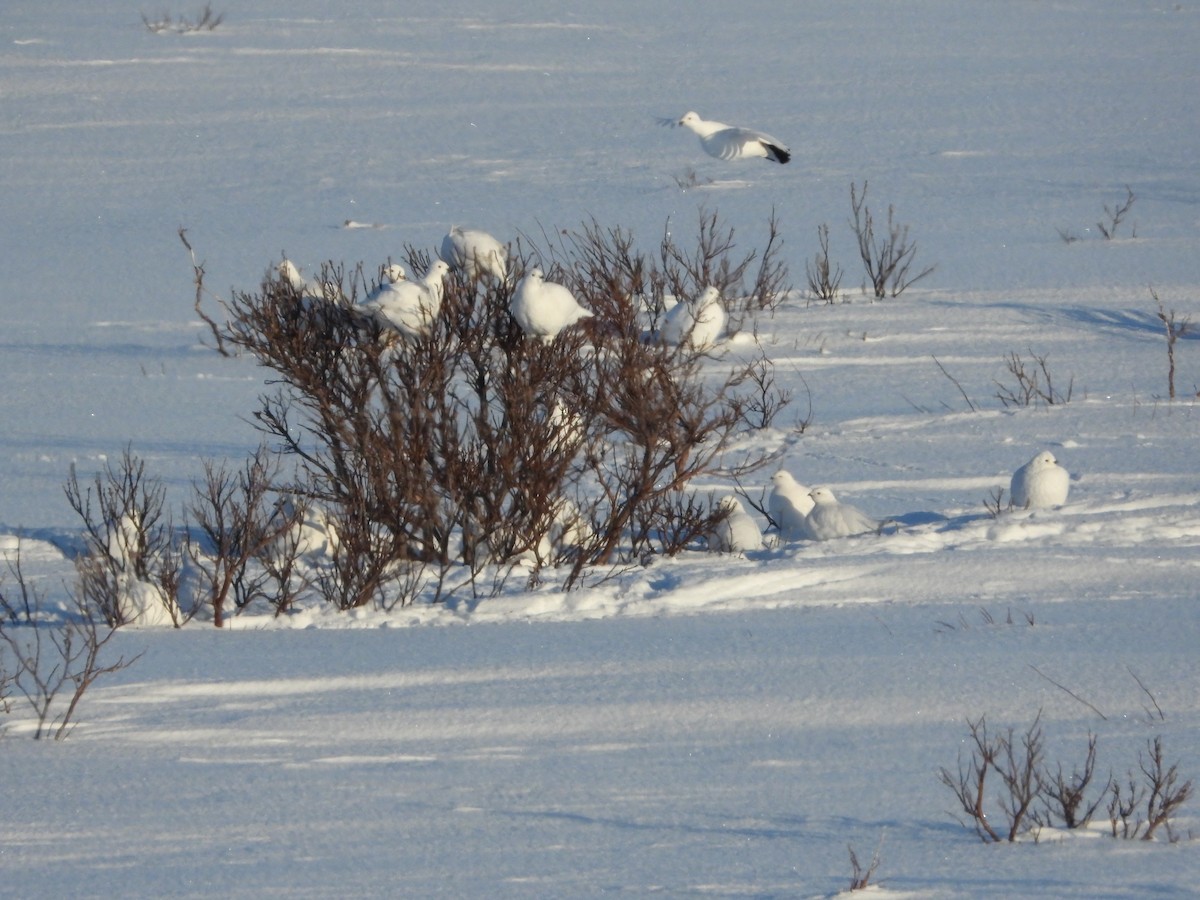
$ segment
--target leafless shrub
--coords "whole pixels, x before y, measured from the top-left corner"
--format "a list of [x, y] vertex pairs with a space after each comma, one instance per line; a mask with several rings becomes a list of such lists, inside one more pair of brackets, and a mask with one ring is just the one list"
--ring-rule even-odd
[[137, 620], [161, 621], [165, 616], [177, 626], [183, 622], [179, 604], [179, 592], [182, 557], [175, 543], [172, 526], [164, 508], [165, 488], [160, 480], [146, 476], [145, 463], [127, 447], [116, 467], [109, 462], [88, 487], [81, 486], [73, 464], [64, 489], [69, 503], [84, 524], [85, 552], [75, 559], [83, 604], [114, 627]]
[[[707, 528], [709, 512], [690, 499], [685, 488], [698, 474], [746, 472], [763, 461], [757, 458], [725, 459], [735, 435], [753, 421], [765, 428], [786, 402], [774, 388], [765, 355], [714, 375], [703, 353], [644, 340], [644, 309], [659, 307], [664, 293], [740, 283], [759, 262], [746, 307], [764, 311], [777, 303], [786, 272], [778, 261], [774, 219], [767, 249], [732, 263], [733, 237], [712, 217], [702, 217], [698, 250], [685, 254], [667, 234], [655, 259], [636, 250], [630, 234], [591, 223], [578, 232], [556, 232], [548, 247], [529, 249], [550, 278], [567, 284], [597, 318], [546, 343], [526, 339], [509, 315], [510, 284], [476, 285], [448, 277], [440, 314], [427, 336], [402, 341], [381, 331], [355, 310], [362, 275], [327, 265], [320, 278], [332, 288], [315, 302], [272, 273], [256, 291], [236, 293], [209, 312], [201, 265], [193, 257], [197, 311], [223, 354], [247, 353], [275, 373], [275, 391], [262, 397], [254, 415], [262, 432], [295, 462], [295, 493], [337, 511], [340, 539], [331, 566], [317, 577], [317, 589], [339, 608], [409, 603], [421, 590], [438, 599], [462, 581], [452, 572], [466, 570], [471, 589], [488, 566], [571, 564], [568, 587], [577, 581], [585, 567], [639, 559], [647, 552], [675, 552]], [[409, 270], [420, 273], [429, 262], [428, 255], [408, 247]], [[588, 528], [568, 529], [561, 520], [569, 508]]]
[[[774, 366], [760, 348], [759, 355], [748, 363], [737, 375], [738, 382], [748, 385], [750, 390], [735, 402], [743, 423], [750, 429], [759, 430], [769, 428], [779, 414], [792, 401], [792, 391], [779, 386], [775, 381]], [[803, 421], [800, 428], [801, 433], [808, 423]]]
[[1007, 504], [1004, 502], [1005, 488], [993, 488], [989, 494], [988, 498], [984, 500], [984, 505], [990, 517], [994, 519], [999, 517], [1001, 513], [1012, 508], [1012, 502], [1010, 498]]
[[[1178, 765], [1165, 765], [1161, 736], [1157, 736], [1147, 742], [1147, 752], [1138, 754], [1138, 764], [1141, 780], [1130, 770], [1123, 789], [1119, 782], [1113, 782], [1109, 813], [1113, 836], [1131, 839], [1153, 840], [1159, 828], [1163, 828], [1172, 841], [1171, 821], [1178, 810], [1192, 795], [1193, 781], [1179, 782]], [[1144, 817], [1138, 811], [1144, 801]]]
[[836, 303], [843, 273], [841, 266], [831, 262], [829, 254], [829, 226], [823, 223], [817, 229], [819, 245], [820, 249], [811, 261], [806, 261], [806, 274], [811, 295], [829, 305]]
[[849, 888], [851, 892], [865, 889], [870, 886], [873, 878], [881, 862], [882, 836], [880, 842], [875, 850], [868, 866], [864, 868], [860, 862], [852, 846], [847, 845], [852, 873]]
[[[1033, 628], [1036, 624], [1036, 616], [1028, 610], [1020, 610], [1020, 620], [1015, 616], [1012, 607], [1007, 608], [1003, 622], [998, 621], [993, 613], [988, 608], [980, 606], [978, 610], [979, 620], [979, 625], [986, 627], [1013, 626], [1022, 625]], [[960, 612], [956, 622], [952, 622], [945, 620], [938, 620], [935, 629], [938, 633], [947, 633], [955, 631], [966, 631], [974, 627], [974, 623], [968, 619], [965, 613]]]
[[1065, 394], [1055, 387], [1047, 363], [1047, 357], [1035, 354], [1029, 350], [1032, 359], [1029, 363], [1013, 351], [1004, 358], [1009, 372], [1016, 380], [1014, 385], [1006, 385], [999, 381], [994, 382], [999, 389], [996, 395], [1004, 407], [1027, 407], [1031, 406], [1064, 404], [1070, 401], [1073, 389], [1073, 376], [1068, 382]]
[[[1112, 207], [1107, 204], [1103, 206], [1106, 217], [1105, 221], [1097, 222], [1097, 228], [1105, 240], [1110, 240], [1115, 236], [1117, 228], [1131, 208], [1136, 198], [1129, 186], [1126, 184], [1126, 197], [1123, 202]], [[1136, 238], [1136, 225], [1132, 232], [1132, 236]]]
[[[983, 842], [1015, 841], [1021, 834], [1038, 827], [1062, 826], [1070, 829], [1086, 827], [1105, 799], [1113, 838], [1152, 840], [1161, 827], [1173, 841], [1170, 822], [1192, 793], [1193, 781], [1180, 782], [1177, 765], [1165, 765], [1161, 736], [1148, 741], [1146, 753], [1138, 753], [1138, 772], [1129, 771], [1124, 782], [1110, 777], [1094, 794], [1092, 788], [1096, 774], [1097, 736], [1089, 733], [1087, 752], [1082, 766], [1073, 767], [1068, 777], [1060, 763], [1053, 772], [1044, 763], [1044, 743], [1039, 714], [1017, 743], [1012, 729], [997, 737], [989, 736], [984, 717], [967, 723], [973, 747], [969, 761], [965, 763], [960, 752], [957, 770], [939, 769], [940, 781], [953, 792], [967, 818], [963, 825], [972, 827]], [[994, 773], [1002, 782], [995, 801], [1004, 816], [991, 819], [986, 808], [988, 776]]]
[[707, 177], [702, 179], [694, 169], [690, 167], [683, 171], [680, 175], [673, 176], [675, 182], [682, 192], [701, 186], [712, 185], [713, 179]]
[[871, 287], [876, 298], [897, 297], [908, 287], [932, 273], [936, 267], [931, 265], [912, 275], [911, 270], [917, 248], [915, 242], [909, 242], [909, 226], [895, 223], [893, 206], [888, 207], [886, 236], [876, 236], [874, 217], [866, 203], [867, 183], [865, 180], [860, 194], [852, 181], [850, 188], [852, 212], [851, 226], [856, 236], [860, 254]]
[[0, 581], [0, 604], [8, 614], [0, 620], [0, 704], [7, 713], [11, 708], [7, 691], [13, 688], [26, 702], [36, 718], [35, 739], [46, 737], [62, 740], [70, 734], [78, 707], [88, 689], [100, 678], [132, 665], [138, 657], [126, 660], [123, 656], [105, 666], [100, 663], [101, 654], [117, 630], [114, 624], [103, 625], [97, 622], [76, 593], [71, 595], [73, 607], [61, 621], [48, 621], [41, 593], [29, 583], [20, 566], [18, 545], [16, 561], [8, 560], [9, 573], [15, 578], [23, 618], [13, 616], [19, 607], [8, 597]]
[[1157, 306], [1157, 316], [1164, 326], [1167, 344], [1169, 398], [1173, 400], [1176, 396], [1175, 375], [1176, 371], [1175, 356], [1175, 346], [1178, 339], [1188, 333], [1191, 328], [1190, 318], [1186, 317], [1181, 320], [1177, 320], [1177, 315], [1175, 310], [1166, 311], [1155, 290], [1151, 289], [1151, 294]]
[[[695, 250], [686, 250], [677, 243], [668, 227], [660, 243], [657, 264], [653, 268], [675, 297], [694, 296], [709, 284], [720, 289], [728, 317], [727, 330], [730, 335], [736, 334], [760, 313], [772, 313], [789, 293], [788, 272], [781, 258], [782, 240], [774, 209], [768, 218], [766, 239], [761, 251], [752, 250], [739, 258], [735, 255], [736, 245], [733, 228], [722, 225], [717, 213], [701, 210]], [[593, 242], [598, 235], [585, 230], [584, 235]]]
[[224, 19], [224, 13], [214, 13], [210, 5], [206, 4], [193, 20], [185, 17], [174, 18], [168, 13], [162, 13], [156, 18], [152, 18], [143, 12], [141, 16], [143, 22], [148, 31], [155, 34], [167, 32], [180, 34], [215, 30]]
[[1065, 775], [1062, 765], [1058, 764], [1053, 774], [1047, 769], [1039, 774], [1039, 789], [1045, 808], [1041, 823], [1048, 826], [1060, 821], [1068, 829], [1086, 827], [1113, 785], [1112, 776], [1090, 800], [1088, 794], [1095, 775], [1097, 736], [1089, 732], [1086, 757], [1081, 768], [1073, 768], [1069, 776]]
[[259, 598], [268, 601], [279, 614], [289, 608], [297, 593], [296, 565], [299, 554], [296, 517], [306, 510], [293, 508], [291, 517], [279, 515], [275, 498], [278, 461], [265, 446], [261, 446], [236, 472], [228, 464], [205, 460], [203, 480], [195, 483], [189, 513], [199, 535], [187, 543], [187, 553], [200, 579], [196, 606], [211, 607], [214, 627], [223, 627], [227, 613], [240, 611]]

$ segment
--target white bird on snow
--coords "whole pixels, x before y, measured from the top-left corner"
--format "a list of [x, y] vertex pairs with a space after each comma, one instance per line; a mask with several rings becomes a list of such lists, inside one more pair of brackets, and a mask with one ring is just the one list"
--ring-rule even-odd
[[815, 504], [807, 516], [807, 526], [814, 540], [828, 540], [840, 537], [852, 536], [878, 532], [882, 524], [852, 505], [840, 503], [829, 488], [819, 487], [812, 491], [810, 495]]
[[572, 293], [564, 285], [545, 281], [541, 268], [534, 268], [519, 282], [510, 302], [510, 310], [514, 319], [526, 335], [539, 338], [547, 344], [561, 331], [583, 319], [593, 317], [593, 313], [580, 305]]
[[1049, 508], [1064, 505], [1068, 497], [1070, 477], [1068, 471], [1058, 464], [1054, 456], [1048, 451], [1042, 451], [1027, 463], [1016, 470], [1012, 476], [1010, 492], [1013, 505], [1018, 508]]
[[737, 552], [754, 551], [763, 549], [762, 533], [757, 523], [746, 511], [737, 497], [733, 495], [727, 495], [720, 500], [719, 509], [726, 513], [722, 519], [716, 523], [708, 538], [709, 549], [715, 552]]
[[763, 133], [749, 129], [701, 119], [697, 113], [690, 111], [679, 119], [660, 119], [661, 124], [671, 126], [685, 126], [698, 135], [703, 148], [709, 155], [724, 160], [751, 158], [765, 158], [785, 165], [790, 159], [790, 151], [782, 142]]
[[435, 260], [424, 277], [418, 282], [406, 281], [390, 282], [382, 285], [377, 297], [362, 304], [362, 311], [375, 320], [381, 327], [396, 330], [408, 337], [416, 337], [428, 334], [440, 311], [444, 289], [443, 279], [450, 267], [443, 260]]
[[462, 229], [453, 225], [448, 234], [443, 238], [440, 255], [453, 269], [464, 272], [470, 281], [476, 281], [490, 275], [503, 283], [507, 277], [507, 250], [495, 237], [481, 230]]
[[666, 313], [660, 331], [660, 338], [670, 344], [682, 346], [699, 351], [714, 346], [725, 328], [727, 314], [721, 303], [720, 290], [710, 285], [697, 297], [690, 301], [680, 301]]
[[786, 470], [780, 470], [772, 476], [773, 489], [768, 499], [768, 513], [777, 526], [781, 537], [785, 540], [812, 539], [807, 520], [814, 503], [808, 487], [800, 483]]

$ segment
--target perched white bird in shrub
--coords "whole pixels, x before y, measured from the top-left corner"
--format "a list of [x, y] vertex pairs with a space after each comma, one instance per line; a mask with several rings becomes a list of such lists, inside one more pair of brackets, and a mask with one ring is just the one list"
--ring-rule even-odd
[[727, 495], [720, 500], [718, 508], [726, 514], [714, 527], [708, 538], [709, 549], [716, 552], [743, 552], [763, 549], [762, 533], [757, 523], [746, 511], [737, 497], [732, 495]]
[[453, 225], [448, 234], [443, 238], [440, 255], [453, 269], [464, 272], [471, 282], [490, 276], [502, 282], [507, 278], [507, 253], [505, 248], [495, 237], [481, 230], [463, 229]]
[[687, 127], [699, 136], [702, 147], [709, 155], [724, 160], [751, 158], [764, 158], [784, 165], [790, 160], [790, 151], [782, 142], [761, 132], [741, 127], [730, 126], [723, 123], [701, 119], [697, 113], [690, 111], [677, 120], [661, 119], [661, 124]]
[[800, 483], [786, 470], [780, 470], [772, 476], [773, 489], [768, 499], [768, 513], [777, 526], [781, 537], [786, 540], [812, 539], [808, 526], [807, 518], [814, 504], [808, 487]]
[[810, 495], [815, 504], [807, 515], [807, 526], [813, 539], [822, 541], [842, 537], [879, 532], [880, 522], [874, 519], [861, 510], [849, 504], [840, 503], [829, 488], [819, 487], [812, 491]]
[[1064, 505], [1068, 497], [1070, 476], [1067, 470], [1058, 464], [1054, 456], [1048, 451], [1042, 451], [1014, 472], [1011, 481], [1010, 492], [1013, 505], [1018, 508], [1049, 508]]
[[716, 344], [724, 330], [727, 316], [721, 302], [720, 291], [715, 287], [709, 286], [697, 297], [690, 301], [680, 301], [666, 313], [660, 331], [660, 337], [668, 343], [698, 350], [706, 349]]
[[362, 311], [373, 318], [381, 327], [395, 330], [408, 337], [416, 337], [428, 334], [440, 311], [444, 289], [443, 280], [450, 268], [443, 260], [435, 260], [425, 275], [419, 282], [407, 281], [390, 282], [383, 285], [375, 298], [363, 304]]
[[541, 268], [533, 268], [518, 284], [509, 304], [512, 316], [524, 333], [548, 343], [564, 329], [594, 314], [579, 304], [573, 294], [564, 285], [545, 281]]

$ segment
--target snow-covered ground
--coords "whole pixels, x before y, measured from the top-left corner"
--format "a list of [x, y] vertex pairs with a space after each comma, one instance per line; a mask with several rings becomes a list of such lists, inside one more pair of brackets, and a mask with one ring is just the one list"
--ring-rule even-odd
[[[135, 5], [48, 1], [10, 4], [0, 21], [0, 311], [4, 332], [0, 368], [0, 541], [50, 597], [61, 597], [78, 524], [61, 491], [72, 463], [85, 481], [130, 445], [179, 503], [207, 457], [239, 460], [259, 443], [250, 419], [263, 372], [204, 348], [179, 227], [186, 227], [215, 291], [252, 287], [283, 251], [311, 274], [326, 259], [376, 266], [408, 244], [434, 250], [451, 223], [486, 229], [506, 241], [595, 221], [627, 228], [653, 248], [666, 226], [684, 243], [704, 210], [717, 210], [747, 251], [760, 244], [773, 208], [797, 288], [827, 222], [849, 302], [828, 306], [793, 300], [760, 326], [761, 339], [796, 399], [777, 430], [758, 436], [796, 476], [891, 522], [884, 535], [776, 546], [740, 557], [690, 553], [560, 592], [551, 573], [537, 592], [349, 615], [311, 606], [285, 620], [238, 616], [230, 628], [123, 629], [111, 650], [140, 658], [87, 693], [69, 740], [32, 742], [23, 706], [5, 720], [0, 896], [831, 896], [849, 883], [848, 844], [865, 861], [882, 842], [877, 880], [890, 896], [1191, 897], [1200, 881], [1196, 800], [1179, 813], [1176, 844], [1042, 833], [1040, 842], [988, 847], [956, 822], [937, 769], [955, 766], [971, 717], [1023, 730], [1042, 709], [1051, 759], [1078, 765], [1090, 730], [1099, 736], [1099, 767], [1122, 776], [1156, 734], [1184, 778], [1200, 777], [1200, 409], [1200, 326], [1176, 345], [1178, 400], [1167, 401], [1167, 345], [1154, 300], [1200, 323], [1200, 7], [1195, 3], [873, 0], [826, 3], [600, 3], [568, 11], [543, 0], [509, 11], [471, 0], [416, 3], [231, 2], [211, 34], [150, 34]], [[892, 301], [868, 302], [849, 226], [849, 183], [866, 181], [873, 210], [891, 205], [935, 273]], [[787, 141], [789, 165], [708, 158], [692, 133], [655, 124], [689, 109]], [[989, 516], [983, 501], [1043, 447], [1073, 473], [1065, 508]], [[1008, 353], [1043, 356], [1069, 404], [1006, 410], [996, 397]], [[1137, 199], [1111, 241], [1097, 230], [1129, 188]]]

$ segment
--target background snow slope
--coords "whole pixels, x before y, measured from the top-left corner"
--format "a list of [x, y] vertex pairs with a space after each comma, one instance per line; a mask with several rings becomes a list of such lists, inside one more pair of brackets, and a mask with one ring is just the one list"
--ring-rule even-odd
[[[888, 534], [725, 559], [690, 553], [561, 594], [554, 587], [482, 601], [347, 617], [314, 608], [281, 623], [242, 617], [231, 632], [123, 632], [117, 650], [144, 657], [88, 694], [75, 735], [60, 745], [27, 741], [22, 709], [6, 730], [0, 893], [9, 896], [343, 896], [830, 895], [848, 881], [847, 842], [866, 858], [882, 838], [884, 884], [926, 896], [1186, 896], [1196, 889], [1195, 808], [1184, 808], [1181, 845], [1075, 839], [990, 849], [954, 822], [936, 768], [954, 765], [968, 716], [1024, 728], [1043, 707], [1052, 756], [1074, 765], [1091, 729], [1100, 735], [1101, 765], [1122, 774], [1156, 733], [1187, 778], [1197, 776], [1198, 619], [1197, 340], [1179, 341], [1179, 402], [1166, 403], [1166, 348], [1150, 294], [1198, 320], [1200, 9], [1193, 3], [906, 2], [640, 4], [525, 4], [517, 13], [478, 3], [263, 3], [214, 6], [227, 20], [209, 35], [150, 35], [129, 4], [10, 3], [0, 23], [0, 376], [0, 531], [50, 596], [60, 596], [75, 522], [61, 489], [72, 462], [85, 479], [129, 444], [181, 499], [205, 457], [240, 457], [258, 443], [248, 423], [263, 373], [203, 348], [179, 228], [186, 226], [216, 292], [252, 287], [283, 251], [311, 272], [326, 258], [377, 265], [409, 244], [432, 249], [452, 223], [533, 239], [593, 217], [655, 245], [666, 226], [687, 245], [701, 209], [717, 209], [747, 250], [760, 245], [771, 209], [779, 215], [796, 285], [827, 222], [851, 303], [830, 307], [789, 304], [760, 331], [809, 428], [758, 435], [794, 474], [895, 523]], [[866, 302], [848, 227], [850, 181], [866, 181], [877, 214], [891, 204], [936, 273], [895, 301]], [[694, 136], [653, 122], [686, 111], [766, 130], [791, 144], [791, 165], [728, 165], [704, 156]], [[981, 501], [1043, 446], [1077, 476], [1066, 509], [989, 519]], [[1071, 404], [1005, 411], [995, 397], [1007, 352], [1044, 354]], [[1094, 226], [1130, 187], [1137, 199], [1116, 241], [1101, 240]], [[1144, 679], [1167, 716], [1160, 720], [1129, 670]], [[1072, 687], [1107, 719], [1052, 685], [1038, 671]]]

